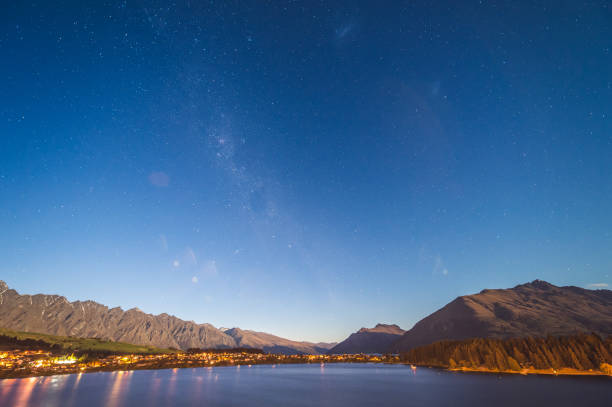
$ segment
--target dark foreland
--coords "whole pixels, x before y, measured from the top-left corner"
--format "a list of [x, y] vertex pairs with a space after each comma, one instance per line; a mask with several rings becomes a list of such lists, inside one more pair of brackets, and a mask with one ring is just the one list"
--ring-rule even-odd
[[442, 341], [416, 348], [401, 354], [400, 358], [402, 362], [418, 365], [441, 367], [453, 370], [512, 373], [565, 374], [601, 374], [612, 375], [612, 336], [605, 340], [594, 334], [584, 334], [569, 337], [525, 338], [497, 339], [478, 338], [460, 341]]

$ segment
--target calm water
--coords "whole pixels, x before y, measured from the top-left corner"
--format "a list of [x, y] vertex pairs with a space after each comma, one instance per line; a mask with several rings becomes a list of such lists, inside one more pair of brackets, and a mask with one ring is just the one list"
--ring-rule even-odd
[[414, 374], [409, 367], [396, 365], [329, 364], [323, 367], [316, 365], [291, 365], [186, 369], [80, 374], [39, 378], [0, 380], [0, 406], [37, 406], [54, 407], [85, 406], [89, 407], [104, 406], [112, 407], [129, 406], [412, 406], [546, 406], [597, 406], [612, 405], [612, 378], [509, 376], [452, 373], [433, 369], [419, 368]]

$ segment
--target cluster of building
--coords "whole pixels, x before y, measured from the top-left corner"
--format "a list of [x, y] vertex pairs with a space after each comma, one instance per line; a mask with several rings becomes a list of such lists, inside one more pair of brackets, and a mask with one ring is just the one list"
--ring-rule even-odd
[[40, 376], [84, 372], [124, 370], [153, 369], [239, 365], [305, 363], [348, 363], [352, 362], [363, 363], [371, 362], [378, 363], [399, 363], [399, 357], [390, 355], [283, 355], [258, 353], [242, 351], [212, 352], [157, 354], [131, 354], [92, 356], [85, 355], [77, 356], [71, 354], [58, 356], [48, 352], [29, 350], [0, 351], [0, 378]]

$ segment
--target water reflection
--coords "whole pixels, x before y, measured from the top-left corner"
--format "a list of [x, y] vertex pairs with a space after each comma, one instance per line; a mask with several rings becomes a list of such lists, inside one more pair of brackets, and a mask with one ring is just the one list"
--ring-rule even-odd
[[78, 373], [73, 386], [73, 391], [77, 389], [79, 383], [83, 375], [83, 373]]
[[593, 378], [504, 376], [502, 381], [495, 375], [460, 374], [419, 367], [419, 374], [409, 366], [387, 365], [327, 364], [298, 365], [255, 366], [251, 368], [223, 367], [216, 368], [80, 374], [39, 378], [0, 380], [0, 407], [103, 407], [156, 406], [164, 407], [189, 406], [247, 405], [256, 407], [304, 405], [306, 399], [309, 405], [328, 405], [347, 407], [379, 405], [390, 406], [427, 406], [431, 405], [476, 406], [530, 406], [553, 405], [558, 407], [573, 406], [600, 406], [612, 399], [612, 389], [610, 378]]
[[167, 393], [169, 397], [171, 397], [175, 394], [176, 385], [178, 370], [177, 368], [173, 369], [172, 368], [172, 372], [170, 376], [169, 381]]
[[157, 373], [156, 371], [154, 376], [151, 380], [151, 384], [149, 394], [149, 400], [148, 405], [153, 405], [155, 404], [158, 397], [159, 392], [161, 384], [161, 378], [157, 377]]
[[6, 379], [1, 382], [0, 400], [6, 400], [10, 398], [11, 392], [16, 385], [17, 381], [17, 379]]
[[16, 391], [17, 393], [14, 405], [16, 407], [27, 407], [28, 403], [38, 379], [36, 378], [29, 378], [20, 380], [20, 384]]
[[74, 377], [74, 382], [71, 389], [70, 394], [66, 403], [61, 406], [67, 405], [65, 406], [73, 406], [75, 402], [75, 398], [78, 392], [78, 387], [83, 375], [83, 373], [78, 373], [75, 378], [74, 375], [70, 375]]
[[[64, 394], [64, 390], [70, 380], [76, 380], [75, 375], [58, 375], [50, 377], [49, 385], [52, 390], [52, 392], [55, 396], [49, 402], [45, 407], [65, 407], [69, 405], [66, 401], [66, 397]], [[39, 392], [39, 390], [36, 391]]]
[[177, 382], [177, 376], [179, 372], [179, 369], [175, 368], [171, 370], [168, 377], [167, 371], [163, 371], [164, 373], [164, 380], [166, 384], [162, 389], [165, 394], [165, 405], [173, 405], [173, 399], [175, 398], [175, 394]]
[[116, 407], [120, 406], [123, 397], [129, 385], [130, 379], [134, 371], [119, 371], [117, 372], [113, 372], [114, 378], [112, 385], [106, 404], [107, 407]]
[[194, 401], [195, 400], [200, 400], [205, 378], [201, 375], [199, 373], [199, 369], [193, 369], [192, 373], [193, 383], [193, 388], [192, 393]]

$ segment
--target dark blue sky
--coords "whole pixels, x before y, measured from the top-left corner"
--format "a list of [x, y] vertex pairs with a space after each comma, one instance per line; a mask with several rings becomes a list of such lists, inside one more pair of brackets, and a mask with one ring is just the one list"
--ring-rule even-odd
[[486, 288], [507, 287], [538, 278], [560, 285], [604, 287], [611, 282], [612, 250], [612, 12], [607, 2], [545, 1], [354, 2], [277, 1], [59, 2], [6, 2], [1, 6], [0, 51], [0, 277], [23, 293], [55, 293], [153, 313], [169, 312], [185, 319], [266, 331], [295, 339], [338, 340], [356, 329], [383, 321], [407, 327], [457, 296]]

